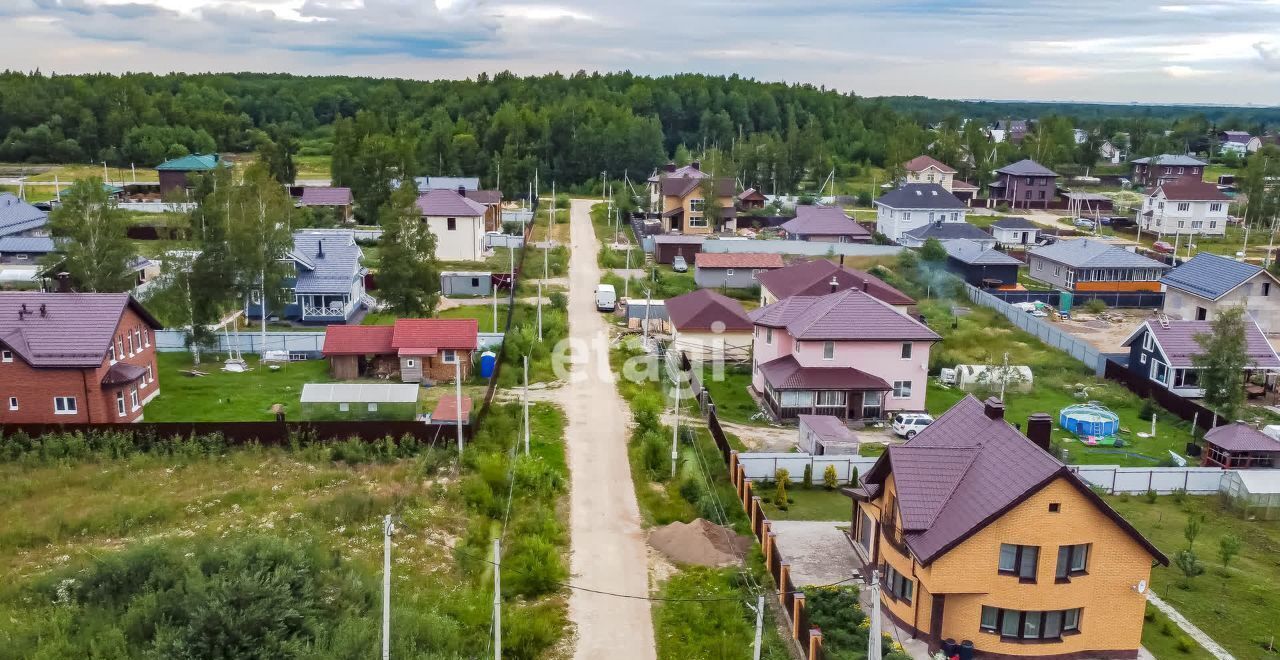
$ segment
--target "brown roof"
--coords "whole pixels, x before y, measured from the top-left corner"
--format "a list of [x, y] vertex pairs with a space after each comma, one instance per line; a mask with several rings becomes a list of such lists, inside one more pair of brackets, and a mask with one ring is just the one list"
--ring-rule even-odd
[[[684, 197], [696, 189], [708, 175], [700, 172], [700, 176], [681, 176], [663, 175], [660, 182], [661, 193], [666, 196]], [[734, 196], [734, 180], [730, 178], [720, 177], [714, 180], [714, 193], [718, 196]]]
[[299, 205], [306, 206], [345, 206], [352, 204], [352, 194], [350, 188], [344, 187], [304, 187], [302, 193]]
[[467, 190], [464, 197], [485, 205], [500, 204], [502, 201], [502, 195], [501, 191], [495, 190]]
[[979, 187], [972, 183], [963, 180], [953, 179], [951, 188], [953, 192], [958, 191], [977, 191]]
[[134, 382], [145, 376], [146, 372], [145, 368], [123, 362], [118, 362], [111, 366], [101, 380], [101, 386], [112, 386], [121, 385]]
[[917, 172], [922, 171], [932, 166], [944, 173], [950, 173], [955, 174], [957, 170], [927, 155], [922, 155], [914, 158], [904, 164], [904, 170], [911, 172]]
[[776, 298], [780, 299], [796, 295], [823, 295], [831, 292], [830, 282], [833, 277], [837, 280], [837, 289], [863, 288], [874, 297], [890, 304], [899, 306], [916, 304], [913, 299], [872, 275], [863, 271], [841, 266], [825, 258], [811, 261], [799, 262], [783, 268], [759, 274], [758, 280], [762, 286], [770, 291]]
[[715, 253], [707, 252], [699, 252], [695, 257], [695, 266], [699, 268], [730, 268], [771, 269], [782, 268], [784, 265], [781, 254], [772, 253], [742, 252], [738, 253], [730, 252]]
[[737, 200], [744, 201], [749, 199], [754, 200], [762, 200], [766, 199], [764, 195], [755, 188], [748, 188], [737, 195]]
[[1280, 452], [1280, 442], [1243, 423], [1232, 423], [1232, 424], [1216, 427], [1205, 434], [1204, 438], [1207, 442], [1228, 451], [1239, 452], [1251, 451], [1264, 452]]
[[415, 351], [425, 350], [452, 349], [475, 350], [478, 343], [478, 319], [397, 319], [394, 325], [391, 346], [399, 352], [411, 354]]
[[896, 310], [886, 303], [860, 290], [848, 289], [823, 296], [792, 296], [751, 312], [749, 316], [755, 324], [768, 327], [783, 328], [795, 339], [805, 341], [821, 340], [844, 341], [936, 341], [941, 338], [926, 326]]
[[[33, 367], [62, 367], [79, 368], [100, 366], [103, 362], [125, 309], [129, 306], [151, 329], [161, 329], [161, 324], [127, 293], [74, 293], [0, 292], [0, 342]], [[24, 306], [27, 313], [20, 313]]]
[[481, 204], [458, 194], [456, 190], [446, 189], [430, 189], [421, 194], [417, 201], [417, 205], [422, 215], [437, 217], [447, 216], [458, 217], [470, 217], [483, 216], [486, 211], [485, 207]]
[[1031, 442], [1001, 417], [994, 420], [986, 414], [984, 403], [968, 395], [904, 445], [892, 445], [863, 479], [866, 484], [882, 486], [890, 473], [894, 476], [906, 545], [926, 566], [1049, 484], [1063, 478], [1142, 546], [1156, 560], [1167, 565], [1167, 558], [1058, 460]]
[[893, 388], [881, 378], [852, 367], [802, 367], [793, 356], [787, 355], [759, 365], [762, 376], [775, 390], [846, 390], [869, 391], [888, 391]]
[[1228, 201], [1230, 198], [1218, 189], [1216, 185], [1202, 181], [1186, 180], [1180, 180], [1174, 182], [1164, 183], [1159, 186], [1159, 190], [1163, 191], [1166, 199], [1176, 201]]
[[739, 302], [711, 289], [699, 289], [692, 292], [665, 300], [665, 306], [668, 317], [677, 331], [714, 330], [718, 323], [722, 332], [751, 332], [753, 325]]

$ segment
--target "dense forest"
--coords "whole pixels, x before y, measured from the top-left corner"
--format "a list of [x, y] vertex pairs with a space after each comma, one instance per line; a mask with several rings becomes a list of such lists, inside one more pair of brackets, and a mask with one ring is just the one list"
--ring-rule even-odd
[[893, 96], [880, 99], [890, 107], [920, 122], [937, 124], [950, 116], [967, 117], [986, 122], [1010, 118], [1035, 118], [1051, 114], [1071, 116], [1084, 124], [1096, 126], [1108, 120], [1152, 120], [1167, 124], [1172, 120], [1197, 117], [1202, 117], [1220, 130], [1247, 130], [1259, 134], [1267, 127], [1274, 127], [1280, 123], [1280, 107], [1248, 107], [1213, 105], [1184, 105], [1114, 104], [1062, 102], [962, 100], [936, 99], [920, 96]]

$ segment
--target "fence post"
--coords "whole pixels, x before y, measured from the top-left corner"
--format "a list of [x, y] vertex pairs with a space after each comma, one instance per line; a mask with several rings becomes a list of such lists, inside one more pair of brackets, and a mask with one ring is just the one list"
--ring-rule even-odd
[[821, 649], [822, 651], [822, 634], [820, 629], [811, 627], [810, 631], [808, 655], [807, 656], [808, 660], [822, 660]]
[[731, 483], [737, 488], [739, 487], [738, 462], [738, 454], [737, 450], [731, 450], [729, 458], [729, 475], [731, 479]]
[[761, 500], [759, 496], [753, 496], [751, 500], [750, 517], [752, 532], [755, 536], [761, 515]]
[[743, 495], [742, 505], [745, 510], [749, 511], [749, 505], [753, 490], [751, 481], [747, 481], [744, 488]]
[[[776, 532], [768, 531], [765, 536], [764, 561], [767, 569], [771, 571], [772, 562], [771, 561], [773, 556], [776, 551]], [[771, 526], [771, 523], [767, 522], [765, 524]]]
[[805, 606], [805, 595], [801, 592], [796, 592], [793, 597], [792, 624], [792, 630], [793, 638], [798, 640], [800, 637], [800, 622], [801, 614]]
[[780, 565], [780, 569], [778, 581], [778, 586], [779, 602], [785, 606], [787, 594], [786, 591], [786, 585], [789, 578], [790, 568], [790, 564], [783, 561]]

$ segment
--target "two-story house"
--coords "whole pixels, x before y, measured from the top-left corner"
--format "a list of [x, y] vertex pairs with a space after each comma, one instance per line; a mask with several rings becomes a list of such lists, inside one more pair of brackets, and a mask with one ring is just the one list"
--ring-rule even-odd
[[1054, 201], [1057, 193], [1056, 180], [1059, 175], [1033, 160], [1025, 159], [996, 170], [997, 180], [989, 184], [990, 194], [989, 204], [1007, 203], [1013, 208], [1048, 208]]
[[1240, 156], [1245, 156], [1259, 150], [1262, 145], [1261, 139], [1245, 131], [1228, 130], [1218, 132], [1219, 147], [1221, 152], [1232, 152]]
[[874, 201], [877, 210], [876, 231], [896, 243], [906, 232], [937, 223], [964, 223], [966, 205], [938, 183], [905, 184]]
[[787, 239], [817, 242], [850, 243], [871, 243], [873, 234], [851, 218], [840, 207], [815, 205], [797, 205], [795, 209], [796, 217], [784, 223], [780, 227]]
[[[1213, 325], [1207, 321], [1185, 320], [1144, 321], [1124, 342], [1123, 346], [1129, 349], [1129, 370], [1136, 375], [1169, 389], [1172, 393], [1189, 398], [1199, 398], [1205, 396], [1200, 381], [1200, 369], [1195, 366], [1193, 358], [1204, 351], [1196, 337], [1213, 333]], [[1245, 349], [1246, 365], [1241, 375], [1242, 388], [1249, 372], [1259, 371], [1271, 374], [1280, 371], [1280, 359], [1256, 324], [1248, 319], [1245, 323]]]
[[473, 355], [478, 346], [478, 321], [474, 319], [397, 319], [392, 326], [330, 325], [326, 330], [322, 353], [330, 362], [330, 373], [336, 379], [354, 379], [364, 377], [397, 378], [403, 382], [420, 383], [452, 382], [458, 374], [464, 381], [471, 376]]
[[1171, 268], [1167, 265], [1118, 246], [1092, 239], [1072, 239], [1034, 248], [1028, 252], [1028, 274], [1031, 278], [1059, 289], [1081, 293], [1124, 292], [1161, 292], [1161, 277]]
[[854, 499], [851, 536], [867, 577], [879, 573], [882, 611], [914, 637], [925, 639], [933, 652], [946, 640], [970, 640], [979, 658], [1135, 658], [1139, 654], [1151, 566], [1168, 563], [1167, 557], [1049, 452], [1053, 419], [1041, 412], [1028, 418], [1026, 437], [1004, 419], [1004, 404], [993, 398], [984, 403], [968, 395], [904, 445], [891, 445], [862, 479], [861, 486], [843, 491]]
[[[659, 172], [648, 179], [651, 208], [660, 215], [663, 231], [690, 234], [708, 234], [721, 231], [736, 231], [736, 199], [734, 193], [734, 179], [725, 177], [714, 177], [709, 173], [702, 171], [700, 163], [695, 161], [689, 165], [677, 168], [669, 163]], [[712, 226], [703, 213], [709, 204], [719, 208], [719, 226]], [[713, 178], [709, 183], [713, 199], [707, 199], [707, 178]]]
[[1142, 229], [1159, 234], [1187, 234], [1213, 236], [1224, 236], [1229, 218], [1228, 212], [1230, 199], [1213, 184], [1200, 181], [1183, 181], [1160, 183], [1144, 200], [1142, 210], [1138, 216], [1138, 222]]
[[48, 236], [48, 214], [32, 205], [25, 202], [12, 193], [0, 192], [0, 237], [25, 237]]
[[[302, 230], [293, 234], [293, 248], [281, 259], [292, 264], [295, 270], [294, 276], [286, 282], [288, 302], [282, 312], [276, 314], [279, 318], [306, 323], [347, 323], [363, 305], [367, 305], [364, 278], [367, 271], [361, 264], [363, 253], [350, 230]], [[263, 311], [259, 293], [254, 292], [246, 304], [246, 318], [260, 319]]]
[[1168, 182], [1195, 182], [1202, 181], [1206, 163], [1188, 155], [1164, 154], [1132, 160], [1132, 183], [1136, 186], [1153, 186]]
[[1213, 321], [1220, 311], [1228, 307], [1244, 306], [1248, 315], [1256, 322], [1263, 332], [1268, 334], [1280, 332], [1280, 280], [1267, 270], [1257, 266], [1207, 252], [1199, 252], [1191, 259], [1167, 273], [1162, 280], [1166, 292], [1163, 310], [1169, 318], [1190, 320]]
[[903, 183], [907, 184], [926, 183], [935, 183], [951, 193], [957, 170], [927, 155], [920, 155], [903, 164], [905, 174]]
[[129, 423], [143, 420], [143, 407], [159, 392], [153, 332], [162, 326], [132, 297], [124, 293], [78, 293], [0, 292], [0, 423]]
[[822, 414], [848, 419], [878, 419], [897, 411], [924, 411], [929, 351], [940, 337], [926, 326], [861, 289], [850, 289], [819, 296], [792, 296], [749, 313], [753, 325], [752, 386], [765, 402], [765, 407], [775, 419], [789, 419], [801, 414]]
[[817, 296], [849, 289], [859, 289], [888, 304], [900, 313], [907, 314], [910, 307], [916, 304], [915, 300], [870, 273], [840, 265], [826, 259], [797, 262], [782, 268], [759, 273], [756, 278], [761, 287], [760, 306], [769, 305], [782, 299], [798, 295]]
[[428, 229], [436, 237], [436, 257], [443, 261], [483, 261], [485, 257], [484, 237], [486, 229], [486, 216], [490, 211], [485, 205], [466, 196], [466, 189], [439, 189], [427, 189], [418, 197], [417, 206]]

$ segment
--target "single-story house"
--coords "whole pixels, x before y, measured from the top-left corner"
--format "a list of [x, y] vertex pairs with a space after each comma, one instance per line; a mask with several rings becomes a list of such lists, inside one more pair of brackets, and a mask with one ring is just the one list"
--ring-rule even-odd
[[353, 220], [352, 212], [353, 198], [350, 188], [346, 187], [304, 187], [297, 206], [311, 208], [334, 208], [340, 221], [345, 223]]
[[[1196, 336], [1212, 334], [1213, 328], [1209, 321], [1169, 320], [1164, 322], [1146, 321], [1133, 332], [1122, 345], [1130, 349], [1129, 370], [1136, 375], [1163, 386], [1175, 394], [1189, 398], [1204, 397], [1204, 389], [1200, 386], [1199, 371], [1192, 359], [1203, 351]], [[1241, 379], [1242, 385], [1250, 372], [1259, 371], [1274, 373], [1280, 370], [1280, 359], [1256, 324], [1248, 320], [1245, 325], [1247, 365]]]
[[404, 382], [450, 382], [458, 372], [464, 381], [470, 376], [472, 357], [478, 346], [478, 321], [474, 319], [397, 319], [393, 326], [352, 326], [330, 325], [326, 330], [322, 354], [330, 360], [330, 372], [333, 377], [344, 380], [365, 377], [398, 379]]
[[0, 238], [0, 264], [37, 264], [41, 258], [48, 254], [56, 251], [54, 240], [47, 236], [6, 236]]
[[210, 171], [224, 164], [219, 155], [220, 154], [191, 154], [166, 161], [156, 166], [161, 194], [167, 196], [171, 193], [181, 192], [185, 193], [187, 187], [187, 176], [191, 173], [201, 173]]
[[898, 239], [898, 243], [909, 248], [920, 248], [931, 238], [943, 241], [965, 239], [981, 245], [985, 249], [995, 248], [997, 242], [995, 238], [980, 228], [965, 222], [935, 222], [935, 223], [916, 228], [901, 234]]
[[849, 289], [859, 289], [888, 304], [901, 313], [906, 315], [909, 307], [916, 304], [915, 300], [869, 273], [839, 265], [825, 258], [794, 263], [784, 268], [761, 273], [758, 277], [761, 287], [761, 305], [769, 305], [779, 300], [798, 295], [817, 296]]
[[872, 238], [871, 232], [865, 229], [851, 218], [840, 207], [808, 205], [796, 205], [796, 217], [780, 226], [789, 240], [837, 243], [870, 243]]
[[700, 288], [751, 288], [758, 285], [758, 274], [782, 268], [784, 264], [781, 255], [776, 253], [736, 252], [713, 253], [701, 252], [695, 255], [695, 281]]
[[669, 350], [683, 351], [694, 361], [746, 360], [750, 357], [753, 325], [741, 303], [712, 289], [699, 289], [692, 292], [667, 299], [665, 307], [672, 329], [672, 335]]
[[994, 249], [967, 239], [941, 241], [948, 254], [948, 268], [970, 285], [982, 288], [998, 288], [1016, 285], [1020, 268], [1024, 265], [1020, 260]]
[[744, 190], [736, 196], [736, 202], [739, 210], [751, 210], [762, 209], [767, 203], [766, 196], [755, 188], [751, 187]]
[[1000, 247], [1025, 248], [1035, 246], [1038, 238], [1039, 233], [1042, 229], [1040, 225], [1024, 217], [1007, 216], [999, 219], [992, 223], [990, 227], [992, 235]]
[[665, 234], [655, 236], [654, 261], [661, 264], [671, 264], [676, 256], [682, 256], [687, 263], [692, 263], [696, 255], [701, 252], [705, 237], [700, 235]]
[[1212, 321], [1224, 308], [1244, 305], [1248, 316], [1266, 333], [1280, 332], [1280, 280], [1267, 270], [1255, 265], [1206, 252], [1199, 252], [1192, 258], [1167, 273], [1162, 280], [1166, 292], [1163, 310], [1170, 318], [1191, 320]]
[[[838, 417], [830, 415], [799, 414], [798, 419], [799, 430], [798, 437], [798, 445], [802, 451], [814, 455], [859, 455], [860, 443], [856, 434]], [[812, 475], [815, 481], [820, 479], [821, 475]]]
[[48, 213], [22, 200], [12, 193], [0, 192], [0, 237], [17, 236], [47, 236]]
[[1168, 265], [1135, 253], [1129, 249], [1094, 239], [1072, 239], [1034, 248], [1028, 252], [1028, 273], [1031, 278], [1057, 288], [1079, 292], [1161, 292], [1161, 276], [1170, 269]]
[[1237, 422], [1213, 428], [1204, 435], [1205, 446], [1200, 464], [1204, 467], [1220, 467], [1226, 469], [1274, 468], [1280, 464], [1280, 441], [1244, 423]]

